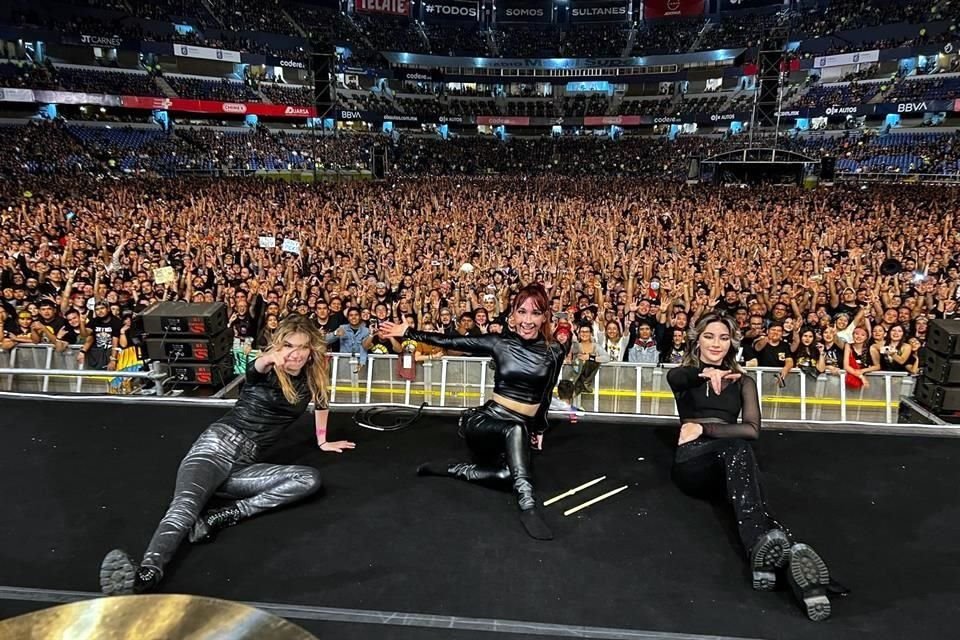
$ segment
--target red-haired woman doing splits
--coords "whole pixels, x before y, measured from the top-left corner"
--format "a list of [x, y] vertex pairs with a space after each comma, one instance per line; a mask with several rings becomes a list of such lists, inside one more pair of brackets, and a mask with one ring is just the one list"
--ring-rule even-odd
[[539, 446], [546, 424], [546, 414], [569, 344], [569, 333], [553, 337], [548, 295], [541, 284], [530, 284], [516, 294], [512, 310], [515, 331], [474, 336], [447, 335], [416, 331], [403, 325], [383, 322], [379, 333], [384, 337], [405, 337], [419, 342], [493, 359], [496, 366], [493, 399], [479, 407], [468, 409], [460, 417], [460, 432], [474, 456], [474, 462], [445, 465], [425, 464], [419, 470], [420, 475], [439, 475], [458, 478], [472, 482], [512, 482], [521, 512], [521, 520], [529, 535], [536, 539], [551, 540], [552, 534], [537, 512], [530, 472], [530, 445]]

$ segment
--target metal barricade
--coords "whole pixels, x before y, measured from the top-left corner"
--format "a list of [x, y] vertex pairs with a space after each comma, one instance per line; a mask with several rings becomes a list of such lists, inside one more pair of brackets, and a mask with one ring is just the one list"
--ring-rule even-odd
[[[450, 357], [418, 363], [412, 381], [400, 376], [396, 355], [370, 355], [363, 367], [354, 355], [333, 353], [330, 359], [331, 381], [330, 402], [338, 405], [397, 404], [416, 406], [424, 402], [436, 407], [463, 408], [479, 405], [492, 397], [494, 372], [490, 358]], [[777, 380], [778, 368], [751, 368], [746, 373], [756, 379], [763, 419], [781, 422], [844, 422], [896, 424], [900, 399], [912, 395], [915, 380], [904, 373], [880, 372], [868, 375], [869, 386], [855, 390], [846, 388], [843, 375], [809, 376], [798, 368], [791, 371], [781, 388]], [[154, 384], [149, 393], [163, 394], [161, 375], [151, 372], [82, 371], [77, 364], [75, 347], [58, 354], [50, 345], [21, 345], [8, 352], [0, 351], [0, 390], [27, 393], [59, 393], [120, 394], [118, 382], [131, 380], [138, 394], [143, 380]], [[665, 378], [672, 365], [663, 366], [616, 362], [601, 365], [588, 390], [573, 400], [575, 406], [588, 413], [672, 417], [677, 415], [673, 394]], [[235, 379], [219, 397], [237, 398], [241, 382]], [[573, 378], [572, 367], [564, 366], [561, 378]]]
[[[332, 387], [330, 401], [340, 404], [396, 404], [417, 405], [425, 401], [434, 406], [450, 408], [464, 408], [481, 404], [491, 397], [493, 392], [493, 370], [491, 360], [486, 358], [450, 357], [418, 363], [413, 380], [405, 380], [397, 374], [397, 357], [390, 355], [370, 355], [366, 366], [360, 367], [357, 359], [345, 354], [331, 354]], [[912, 377], [903, 373], [879, 372], [868, 376], [869, 386], [855, 391], [846, 388], [843, 376], [822, 374], [813, 378], [797, 368], [790, 372], [782, 388], [777, 381], [778, 368], [751, 368], [746, 372], [757, 381], [762, 414], [768, 420], [783, 422], [856, 422], [880, 424], [897, 423], [900, 398], [911, 396], [914, 382]], [[590, 389], [574, 400], [576, 406], [585, 411], [598, 414], [632, 414], [662, 417], [676, 416], [676, 404], [665, 375], [673, 365], [660, 366], [618, 362], [604, 364], [598, 369]], [[562, 378], [573, 378], [572, 367], [564, 366]]]
[[52, 345], [44, 344], [31, 345], [23, 343], [8, 351], [0, 350], [0, 390], [23, 393], [125, 394], [141, 392], [145, 381], [152, 381], [153, 385], [149, 392], [158, 395], [162, 394], [161, 377], [148, 371], [140, 372], [124, 372], [84, 370], [78, 363], [79, 346], [72, 346], [59, 353]]

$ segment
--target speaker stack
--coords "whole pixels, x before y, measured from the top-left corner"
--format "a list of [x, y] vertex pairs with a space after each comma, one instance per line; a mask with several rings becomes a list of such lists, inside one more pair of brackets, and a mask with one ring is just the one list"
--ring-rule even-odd
[[173, 384], [179, 386], [199, 386], [222, 387], [233, 378], [232, 345], [232, 333], [227, 325], [226, 307], [223, 302], [209, 303], [157, 302], [142, 313], [143, 332], [142, 345], [147, 358], [154, 361], [174, 379]]
[[919, 354], [922, 376], [918, 379], [915, 391], [915, 399], [918, 404], [946, 422], [960, 423], [960, 320], [934, 320], [929, 323], [926, 344]]

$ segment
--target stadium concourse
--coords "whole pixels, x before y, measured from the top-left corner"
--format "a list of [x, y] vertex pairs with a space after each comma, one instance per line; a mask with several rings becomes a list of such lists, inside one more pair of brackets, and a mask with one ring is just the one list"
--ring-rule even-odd
[[[951, 482], [960, 448], [950, 411], [919, 403], [934, 378], [928, 357], [960, 305], [960, 56], [957, 51], [958, 2], [922, 5], [888, 0], [745, 1], [497, 0], [496, 5], [471, 0], [73, 1], [16, 0], [0, 8], [0, 476], [7, 500], [0, 540], [0, 638], [22, 614], [57, 615], [57, 604], [88, 603], [74, 637], [105, 638], [110, 624], [100, 592], [179, 594], [245, 603], [323, 638], [461, 640], [566, 637], [621, 639], [952, 638], [957, 557], [942, 533], [960, 527], [960, 499]], [[223, 323], [197, 352], [145, 327], [146, 315], [183, 302]], [[690, 461], [715, 456], [716, 485], [732, 503], [691, 498]], [[408, 415], [428, 403], [405, 428], [381, 430], [355, 412], [400, 404]], [[496, 469], [439, 463], [466, 460], [481, 429], [499, 448]], [[331, 413], [295, 419], [324, 374]], [[417, 475], [422, 473], [511, 480], [515, 493]], [[241, 398], [258, 402], [243, 430], [224, 416]], [[748, 544], [744, 530], [769, 506], [760, 543]], [[163, 547], [173, 536], [206, 539], [222, 529], [213, 544]], [[717, 331], [732, 336], [719, 359], [706, 359]], [[206, 496], [247, 481], [240, 500]], [[762, 592], [778, 563], [789, 563], [774, 592]], [[305, 336], [327, 347], [298, 360]], [[146, 640], [155, 621], [146, 613], [133, 636]], [[208, 476], [213, 459], [231, 461], [223, 476]], [[279, 367], [299, 386], [288, 395]]]

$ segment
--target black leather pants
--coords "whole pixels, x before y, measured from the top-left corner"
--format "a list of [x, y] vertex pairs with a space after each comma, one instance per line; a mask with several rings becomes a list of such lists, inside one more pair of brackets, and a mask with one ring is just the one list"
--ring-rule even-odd
[[775, 520], [768, 514], [759, 475], [759, 470], [752, 446], [748, 441], [740, 439], [711, 439], [703, 437], [678, 447], [672, 470], [672, 477], [677, 486], [686, 493], [701, 498], [713, 499], [724, 497], [732, 505], [737, 521], [739, 536], [747, 554], [751, 552], [756, 541], [764, 534], [775, 526]]
[[481, 406], [469, 409], [461, 415], [459, 423], [460, 431], [473, 455], [474, 463], [463, 463], [449, 466], [448, 475], [472, 482], [503, 482], [513, 479], [513, 490], [517, 493], [519, 509], [524, 510], [534, 509], [535, 501], [531, 480], [528, 423], [532, 418], [518, 414], [492, 401]]

